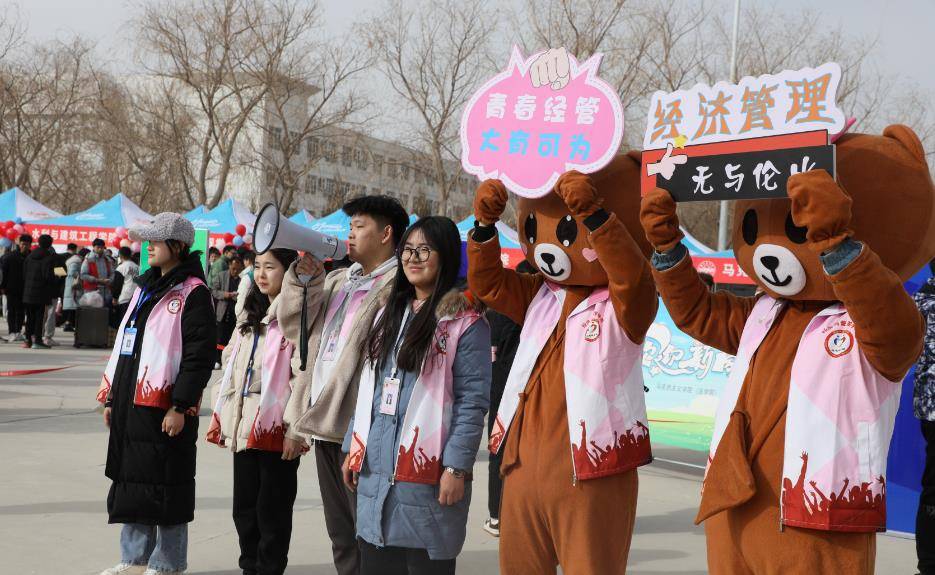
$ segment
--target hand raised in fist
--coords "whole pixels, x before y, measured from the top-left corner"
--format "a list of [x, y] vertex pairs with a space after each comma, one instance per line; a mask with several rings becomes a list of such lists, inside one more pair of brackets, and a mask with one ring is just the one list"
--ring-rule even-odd
[[507, 202], [508, 196], [506, 188], [500, 179], [489, 179], [482, 182], [476, 190], [473, 204], [475, 217], [481, 224], [487, 226], [492, 225], [497, 222], [505, 209]]
[[641, 199], [640, 219], [648, 240], [655, 250], [660, 253], [668, 251], [675, 247], [685, 235], [681, 231], [676, 209], [676, 203], [667, 190], [656, 188]]
[[587, 217], [600, 209], [601, 204], [592, 181], [588, 175], [573, 170], [562, 174], [556, 183], [553, 191], [562, 198], [568, 208], [571, 215], [575, 217]]
[[807, 228], [806, 237], [809, 248], [818, 253], [828, 252], [854, 233], [850, 229], [852, 200], [826, 170], [813, 170], [790, 176], [787, 185], [787, 191], [792, 203], [791, 214], [794, 225]]
[[529, 70], [533, 88], [548, 85], [554, 90], [559, 90], [565, 87], [570, 81], [570, 67], [569, 56], [564, 47], [548, 50], [539, 56], [532, 64]]

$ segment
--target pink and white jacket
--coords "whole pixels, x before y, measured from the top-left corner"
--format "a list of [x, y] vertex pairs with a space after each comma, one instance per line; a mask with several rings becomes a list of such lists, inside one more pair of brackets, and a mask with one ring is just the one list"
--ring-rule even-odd
[[[886, 523], [886, 463], [902, 386], [896, 381], [890, 381], [873, 368], [861, 350], [856, 336], [854, 323], [844, 306], [836, 302], [818, 313], [808, 325], [801, 338], [792, 367], [786, 421], [780, 523], [791, 526], [834, 531], [865, 532], [884, 531]], [[717, 410], [709, 458], [710, 464], [733, 411], [752, 359], [785, 302], [764, 295], [758, 300], [745, 324], [734, 365]]]
[[[642, 345], [631, 341], [618, 321], [611, 302], [608, 289], [604, 287], [596, 290], [567, 316], [564, 345], [564, 372], [571, 455], [573, 459], [574, 480], [583, 480], [619, 474], [652, 461], [641, 367]], [[489, 451], [497, 453], [518, 408], [520, 395], [525, 389], [538, 358], [560, 318], [566, 292], [560, 285], [545, 281], [529, 306], [520, 336], [520, 341], [490, 438]]]
[[[435, 344], [425, 360], [414, 386], [400, 433], [399, 449], [394, 475], [395, 481], [429, 484], [438, 484], [442, 472], [442, 456], [449, 432], [453, 405], [453, 368], [459, 340], [466, 330], [482, 317], [476, 309], [468, 309], [438, 319], [435, 335]], [[349, 455], [351, 469], [360, 473], [364, 461], [368, 437], [371, 427], [373, 399], [378, 375], [374, 364], [366, 359], [361, 375], [354, 418]], [[382, 315], [382, 309], [377, 315], [375, 321]]]
[[[219, 386], [211, 422], [207, 434], [207, 441], [223, 447], [230, 441], [233, 450], [252, 449], [282, 452], [286, 430], [282, 417], [292, 391], [292, 378], [291, 361], [296, 347], [284, 337], [275, 316], [275, 312], [270, 312], [264, 320], [265, 330], [257, 339], [253, 371], [248, 379], [247, 373], [254, 337], [253, 332], [243, 335], [238, 328]], [[243, 424], [249, 426], [249, 431], [242, 429], [247, 439], [240, 444], [240, 429]]]
[[[168, 290], [154, 306], [147, 319], [140, 346], [137, 380], [133, 404], [140, 406], [158, 407], [167, 410], [172, 407], [172, 392], [179, 370], [182, 353], [182, 318], [186, 300], [193, 290], [205, 284], [197, 277], [190, 277], [181, 283]], [[117, 331], [118, 337], [107, 364], [97, 395], [97, 401], [104, 403], [109, 393], [120, 355], [121, 337], [142, 293], [138, 287], [129, 303], [128, 309]], [[197, 413], [198, 406], [189, 409], [190, 414]]]

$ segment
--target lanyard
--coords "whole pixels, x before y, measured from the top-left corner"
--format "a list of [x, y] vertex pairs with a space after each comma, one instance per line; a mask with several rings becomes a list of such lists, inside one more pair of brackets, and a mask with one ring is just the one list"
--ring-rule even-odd
[[145, 290], [141, 290], [141, 295], [138, 300], [136, 305], [128, 321], [129, 327], [132, 328], [135, 326], [135, 322], [139, 312], [143, 304], [144, 304], [152, 297], [152, 293]]
[[407, 302], [404, 315], [401, 322], [399, 331], [393, 349], [393, 365], [391, 377], [395, 379], [398, 371], [398, 356], [404, 334], [407, 326], [406, 324], [410, 314], [411, 308], [411, 304]]
[[249, 389], [251, 385], [254, 368], [254, 358], [258, 343], [259, 333], [254, 333], [252, 348], [246, 370], [244, 387], [242, 393], [243, 397], [247, 397], [249, 393]]

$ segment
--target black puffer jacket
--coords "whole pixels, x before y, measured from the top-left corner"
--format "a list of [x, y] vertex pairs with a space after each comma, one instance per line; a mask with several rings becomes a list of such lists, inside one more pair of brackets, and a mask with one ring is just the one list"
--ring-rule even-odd
[[[169, 289], [191, 276], [205, 280], [199, 257], [194, 255], [162, 277], [155, 267], [135, 282], [155, 294], [140, 309], [136, 323], [138, 329], [133, 356], [120, 356], [108, 402], [113, 407], [105, 475], [113, 481], [107, 501], [110, 522], [173, 525], [191, 522], [194, 515], [196, 447], [199, 420], [197, 416], [186, 416], [184, 428], [180, 434], [171, 438], [160, 429], [166, 410], [134, 405], [133, 401], [139, 364], [139, 348], [145, 335], [146, 322], [153, 307]], [[212, 373], [216, 336], [213, 305], [207, 287], [197, 287], [189, 294], [183, 310], [181, 324], [183, 344], [179, 372], [173, 390], [173, 401], [177, 406], [188, 407], [196, 405]]]
[[57, 257], [53, 249], [37, 247], [26, 256], [24, 263], [24, 279], [23, 302], [27, 304], [38, 305], [48, 305], [57, 295], [57, 284], [53, 271]]
[[17, 300], [22, 300], [24, 284], [24, 256], [17, 248], [7, 252], [0, 259], [0, 270], [2, 270], [2, 282], [0, 282], [0, 289], [3, 289], [4, 293], [12, 299]]

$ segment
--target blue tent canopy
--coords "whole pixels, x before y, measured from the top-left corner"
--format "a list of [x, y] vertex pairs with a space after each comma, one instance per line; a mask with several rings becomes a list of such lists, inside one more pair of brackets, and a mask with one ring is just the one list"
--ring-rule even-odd
[[302, 209], [287, 219], [303, 226], [308, 227], [316, 220], [308, 210]]
[[107, 228], [126, 227], [147, 224], [152, 220], [152, 216], [144, 211], [121, 192], [109, 199], [101, 201], [86, 210], [74, 214], [41, 220], [42, 225], [50, 225], [80, 227]]
[[23, 222], [27, 222], [61, 216], [61, 214], [47, 207], [35, 200], [18, 188], [14, 187], [0, 194], [0, 221], [16, 221], [19, 217]]
[[204, 214], [208, 211], [203, 204], [196, 207], [184, 214], [184, 218], [191, 220], [196, 217], [198, 217]]
[[186, 215], [195, 228], [206, 229], [212, 234], [234, 233], [238, 224], [243, 224], [247, 229], [247, 233], [251, 233], [255, 222], [255, 215], [234, 199], [229, 199], [217, 205], [214, 209], [193, 217]]

